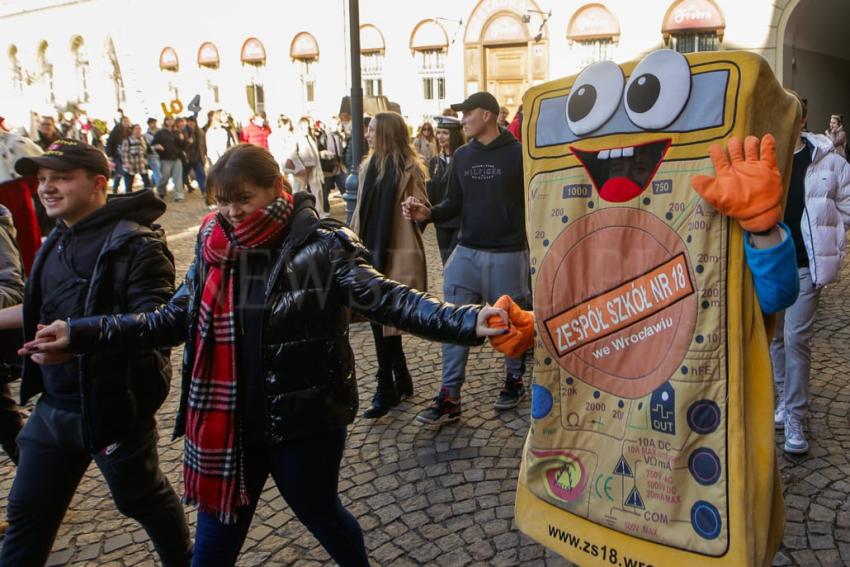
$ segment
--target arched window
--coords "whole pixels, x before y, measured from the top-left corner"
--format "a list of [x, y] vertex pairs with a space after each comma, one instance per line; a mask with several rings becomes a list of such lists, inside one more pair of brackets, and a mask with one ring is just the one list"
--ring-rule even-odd
[[712, 0], [678, 0], [670, 6], [665, 16], [662, 32], [665, 42], [672, 42], [671, 48], [682, 53], [708, 51], [717, 51], [722, 40], [725, 27], [725, 20], [721, 11]]
[[159, 63], [159, 68], [167, 74], [167, 89], [172, 100], [179, 99], [179, 90], [176, 83], [176, 75], [179, 71], [179, 58], [174, 48], [170, 47], [164, 47], [160, 54]]
[[243, 65], [249, 65], [255, 69], [249, 83], [246, 86], [246, 93], [249, 105], [253, 112], [258, 114], [265, 111], [265, 100], [264, 85], [260, 78], [260, 69], [266, 65], [266, 51], [262, 42], [258, 39], [254, 37], [250, 37], [243, 43], [240, 56]]
[[313, 73], [313, 69], [319, 58], [319, 49], [318, 44], [314, 36], [308, 32], [300, 32], [293, 39], [290, 48], [290, 56], [292, 60], [298, 62], [302, 87], [302, 98], [305, 103], [310, 103], [315, 101], [315, 93], [316, 81]]
[[422, 20], [413, 30], [410, 40], [410, 47], [417, 59], [419, 67], [419, 72], [423, 86], [423, 99], [428, 100], [438, 101], [438, 104], [446, 99], [445, 76], [445, 57], [449, 47], [448, 35], [440, 23], [435, 20]]
[[84, 103], [90, 100], [88, 85], [89, 59], [86, 52], [83, 38], [78, 35], [72, 39], [70, 47], [74, 64], [75, 75], [77, 84], [77, 92], [76, 99], [78, 103]]
[[44, 102], [48, 104], [55, 104], [54, 79], [54, 71], [53, 66], [48, 57], [48, 45], [47, 41], [42, 41], [39, 45], [37, 53], [37, 57], [39, 73], [38, 77], [43, 91]]
[[24, 79], [22, 68], [18, 56], [18, 49], [14, 44], [9, 46], [7, 54], [8, 58], [13, 91], [14, 93], [23, 95]]
[[620, 28], [618, 20], [604, 5], [597, 3], [584, 5], [575, 12], [568, 25], [567, 38], [570, 44], [575, 46], [580, 53], [580, 62], [582, 67], [601, 61], [613, 59], [613, 51], [616, 44], [619, 40]]
[[383, 96], [383, 67], [385, 48], [384, 38], [378, 28], [371, 24], [363, 24], [360, 29], [360, 45], [362, 78], [365, 96]]
[[115, 91], [116, 106], [121, 107], [126, 101], [126, 95], [123, 77], [114, 43], [111, 37], [107, 37], [106, 44], [106, 52], [110, 67], [110, 78], [112, 79]]
[[211, 99], [215, 104], [219, 104], [220, 100], [220, 88], [218, 82], [218, 70], [220, 66], [220, 55], [217, 46], [213, 43], [208, 41], [201, 44], [198, 51], [197, 59], [197, 63], [206, 79], [206, 87]]

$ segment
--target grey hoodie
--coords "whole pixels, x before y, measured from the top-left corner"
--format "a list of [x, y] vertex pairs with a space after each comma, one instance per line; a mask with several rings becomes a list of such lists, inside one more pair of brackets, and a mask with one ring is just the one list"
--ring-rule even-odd
[[20, 304], [23, 300], [24, 281], [23, 276], [23, 265], [15, 238], [16, 234], [11, 215], [8, 209], [0, 205], [0, 308], [3, 308]]

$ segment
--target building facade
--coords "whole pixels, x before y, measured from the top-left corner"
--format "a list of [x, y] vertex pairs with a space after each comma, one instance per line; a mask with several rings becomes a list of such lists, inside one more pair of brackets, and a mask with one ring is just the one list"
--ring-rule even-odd
[[[782, 82], [808, 96], [815, 129], [820, 129], [830, 113], [846, 112], [850, 103], [850, 52], [842, 42], [842, 22], [850, 21], [850, 4], [845, 0], [611, 0], [596, 3], [574, 0], [360, 0], [360, 56], [364, 93], [394, 101], [414, 124], [474, 91], [488, 89], [513, 113], [529, 85], [576, 72], [586, 64], [603, 59], [624, 62], [664, 46], [682, 51], [746, 49], [764, 56]], [[119, 107], [136, 120], [180, 109], [198, 94], [202, 111], [224, 107], [243, 121], [253, 111], [265, 111], [273, 124], [277, 114], [327, 119], [339, 111], [341, 98], [350, 91], [347, 0], [278, 1], [54, 0], [0, 0], [0, 36], [6, 55], [6, 68], [0, 67], [1, 115], [24, 121], [30, 110], [55, 113], [71, 104], [84, 106], [93, 116], [110, 117]]]

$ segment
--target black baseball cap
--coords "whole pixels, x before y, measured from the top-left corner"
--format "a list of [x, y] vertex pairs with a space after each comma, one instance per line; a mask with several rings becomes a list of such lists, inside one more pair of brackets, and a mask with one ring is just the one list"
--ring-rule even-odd
[[500, 105], [494, 96], [488, 92], [487, 91], [477, 92], [469, 96], [466, 100], [461, 103], [451, 105], [452, 110], [466, 112], [478, 108], [489, 111], [495, 114], [500, 113]]
[[79, 141], [67, 139], [61, 139], [52, 143], [42, 155], [35, 157], [25, 157], [18, 159], [15, 163], [15, 171], [21, 175], [33, 175], [37, 173], [39, 168], [46, 168], [59, 171], [67, 171], [75, 169], [82, 169], [109, 177], [110, 173], [109, 163], [104, 153], [93, 146]]

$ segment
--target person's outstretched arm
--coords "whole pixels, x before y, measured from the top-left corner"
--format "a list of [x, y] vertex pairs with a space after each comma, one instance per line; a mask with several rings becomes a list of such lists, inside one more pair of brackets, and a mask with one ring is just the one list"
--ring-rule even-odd
[[443, 302], [429, 294], [415, 290], [387, 278], [373, 268], [368, 260], [368, 252], [350, 229], [338, 229], [328, 247], [334, 281], [341, 290], [347, 306], [375, 322], [381, 324], [390, 325], [404, 331], [435, 341], [471, 345], [482, 344], [483, 337], [503, 334], [505, 329], [490, 328], [486, 322], [488, 316], [497, 315], [507, 323], [507, 314], [501, 309], [477, 305], [467, 305], [459, 306]]
[[[22, 355], [58, 352], [69, 350], [74, 353], [82, 353], [110, 349], [133, 351], [176, 346], [185, 341], [189, 303], [196, 286], [196, 261], [193, 261], [181, 285], [174, 294], [169, 296], [171, 285], [168, 278], [173, 282], [173, 266], [160, 263], [158, 272], [149, 265], [148, 272], [144, 277], [137, 276], [137, 287], [128, 289], [128, 298], [131, 308], [137, 308], [141, 312], [70, 319], [66, 321], [58, 320], [39, 330], [34, 340], [26, 343], [21, 351]], [[163, 245], [161, 250], [149, 249], [148, 254], [162, 254], [161, 262], [174, 262]], [[138, 285], [147, 286], [147, 290], [143, 295]], [[143, 269], [144, 263], [136, 263], [136, 269]]]

